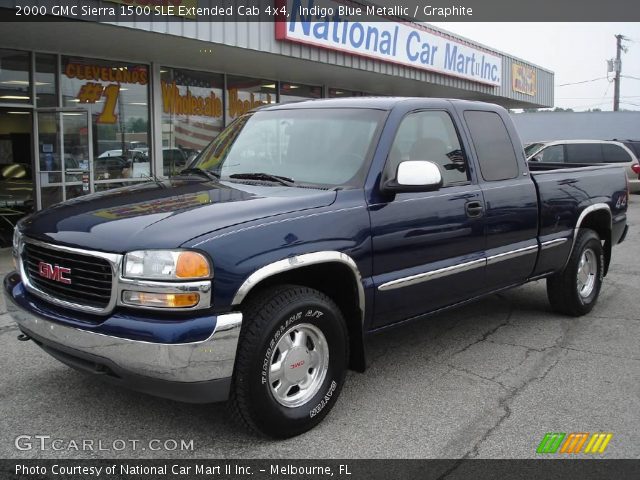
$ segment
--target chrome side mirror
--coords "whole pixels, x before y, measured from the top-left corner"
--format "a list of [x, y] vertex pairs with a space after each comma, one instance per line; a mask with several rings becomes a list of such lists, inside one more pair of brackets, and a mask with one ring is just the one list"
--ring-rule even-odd
[[434, 162], [421, 160], [402, 161], [397, 168], [395, 178], [391, 179], [383, 184], [382, 190], [386, 192], [422, 192], [438, 190], [442, 185], [442, 176], [439, 168]]

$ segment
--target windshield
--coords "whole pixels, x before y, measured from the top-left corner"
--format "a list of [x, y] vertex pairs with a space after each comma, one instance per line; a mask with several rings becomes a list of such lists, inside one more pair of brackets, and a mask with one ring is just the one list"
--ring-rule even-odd
[[525, 156], [528, 158], [534, 154], [544, 146], [544, 143], [537, 142], [539, 143], [533, 143], [526, 145], [524, 149], [525, 153]]
[[240, 117], [215, 138], [188, 167], [211, 171], [225, 180], [243, 181], [252, 180], [269, 181], [269, 176], [281, 177], [299, 183], [330, 187], [341, 186], [358, 186], [363, 183], [374, 139], [384, 117], [384, 111], [369, 109], [313, 109], [260, 111]]

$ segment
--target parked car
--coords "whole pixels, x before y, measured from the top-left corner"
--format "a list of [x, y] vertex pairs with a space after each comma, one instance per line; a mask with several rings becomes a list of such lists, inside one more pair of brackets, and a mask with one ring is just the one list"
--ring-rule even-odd
[[528, 155], [528, 160], [534, 162], [557, 163], [566, 163], [587, 165], [600, 164], [617, 164], [625, 167], [630, 186], [630, 193], [640, 192], [640, 181], [639, 177], [640, 169], [638, 158], [630, 148], [622, 142], [616, 141], [594, 140], [558, 140], [545, 143], [533, 153]]
[[640, 159], [640, 140], [622, 139], [612, 139], [613, 141], [617, 141], [622, 143], [623, 144], [633, 152], [636, 157], [636, 158]]
[[179, 148], [171, 148], [165, 147], [162, 152], [163, 156], [163, 160], [164, 174], [169, 176], [177, 173], [185, 167], [187, 163], [187, 156], [183, 150]]
[[526, 143], [524, 146], [525, 155], [528, 157], [532, 156], [535, 153], [543, 147], [545, 146], [545, 142], [543, 141], [539, 141], [541, 142]]
[[139, 148], [134, 148], [126, 150], [124, 154], [122, 149], [118, 149], [108, 150], [100, 154], [97, 158], [120, 157], [130, 158], [137, 154], [141, 154], [148, 155], [148, 147], [141, 147]]
[[120, 156], [111, 156], [107, 157], [98, 157], [94, 162], [95, 177], [97, 180], [123, 178], [126, 177], [126, 169], [129, 168], [130, 162], [126, 157]]
[[[640, 140], [632, 140], [626, 139], [628, 140], [617, 140], [624, 144], [628, 148], [633, 152], [636, 158], [640, 160]], [[632, 169], [636, 176], [639, 181], [640, 179], [640, 164], [632, 165]], [[635, 190], [636, 193], [639, 190]]]
[[123, 156], [123, 150], [121, 149], [114, 149], [112, 150], [108, 150], [102, 153], [98, 156], [98, 158], [119, 157]]
[[268, 106], [241, 116], [219, 135], [180, 176], [87, 196], [29, 216], [15, 229], [13, 253], [18, 269], [3, 280], [7, 308], [26, 340], [30, 339], [70, 366], [133, 389], [187, 402], [229, 401], [234, 417], [251, 429], [278, 438], [292, 437], [317, 425], [336, 403], [348, 368], [364, 372], [367, 364], [366, 340], [370, 335], [530, 281], [546, 278], [548, 298], [555, 311], [572, 316], [584, 315], [593, 309], [610, 265], [613, 246], [625, 240], [628, 190], [624, 169], [616, 164], [583, 168], [538, 164], [529, 169], [512, 120], [505, 109], [486, 103], [426, 98], [365, 98], [359, 97]]

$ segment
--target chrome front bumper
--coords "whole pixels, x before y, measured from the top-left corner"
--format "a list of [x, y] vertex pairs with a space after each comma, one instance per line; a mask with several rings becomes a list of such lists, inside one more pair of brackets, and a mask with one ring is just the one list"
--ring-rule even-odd
[[148, 342], [106, 335], [60, 324], [44, 318], [29, 311], [17, 304], [12, 294], [13, 290], [7, 277], [3, 290], [8, 312], [25, 334], [33, 338], [47, 351], [63, 361], [54, 351], [100, 365], [113, 366], [116, 374], [121, 371], [128, 375], [143, 377], [161, 381], [187, 383], [212, 381], [220, 379], [230, 379], [233, 373], [237, 345], [242, 321], [242, 314], [238, 312], [211, 317], [216, 326], [213, 332], [206, 340], [196, 342], [171, 344]]

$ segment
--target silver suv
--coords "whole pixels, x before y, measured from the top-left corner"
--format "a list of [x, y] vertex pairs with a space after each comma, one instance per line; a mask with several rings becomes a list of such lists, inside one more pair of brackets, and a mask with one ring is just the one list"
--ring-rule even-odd
[[629, 182], [629, 191], [633, 193], [640, 192], [640, 183], [639, 176], [640, 168], [638, 159], [632, 151], [620, 141], [590, 140], [557, 140], [546, 142], [536, 142], [536, 148], [527, 149], [527, 160], [537, 162], [582, 164], [586, 165], [610, 163], [622, 164], [625, 168]]

